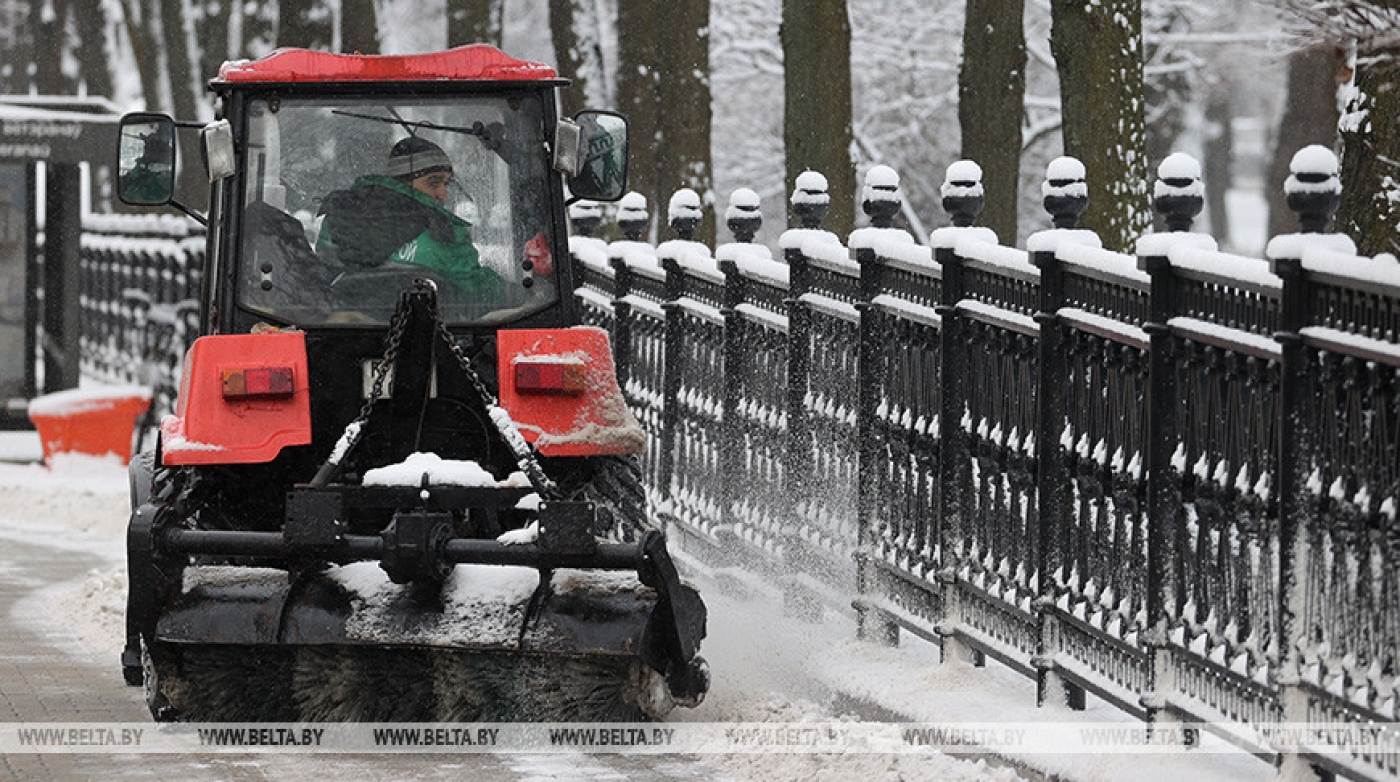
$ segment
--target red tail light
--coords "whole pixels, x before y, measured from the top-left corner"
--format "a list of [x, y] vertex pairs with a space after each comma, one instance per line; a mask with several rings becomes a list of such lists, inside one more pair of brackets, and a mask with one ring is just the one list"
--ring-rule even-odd
[[283, 366], [234, 369], [222, 370], [222, 392], [225, 399], [276, 398], [283, 398], [292, 396], [294, 392], [294, 379], [292, 367]]
[[584, 394], [586, 390], [586, 373], [583, 361], [532, 361], [527, 358], [517, 360], [515, 364], [515, 388], [518, 393], [578, 395]]

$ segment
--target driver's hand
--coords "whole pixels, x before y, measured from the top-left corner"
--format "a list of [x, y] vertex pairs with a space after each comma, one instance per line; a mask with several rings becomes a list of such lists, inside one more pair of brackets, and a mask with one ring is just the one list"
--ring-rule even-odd
[[552, 256], [547, 238], [542, 232], [526, 242], [524, 256], [525, 268], [541, 276], [550, 276], [553, 271]]

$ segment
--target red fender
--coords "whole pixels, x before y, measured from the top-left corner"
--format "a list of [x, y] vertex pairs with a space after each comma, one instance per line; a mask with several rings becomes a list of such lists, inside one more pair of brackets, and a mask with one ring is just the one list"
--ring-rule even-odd
[[161, 425], [162, 462], [173, 465], [263, 463], [272, 461], [284, 447], [311, 443], [311, 425], [307, 360], [304, 336], [301, 332], [278, 332], [272, 333], [208, 336], [197, 339], [186, 354], [176, 412], [163, 418]]
[[642, 453], [646, 446], [646, 435], [628, 408], [617, 381], [608, 334], [598, 327], [584, 326], [565, 329], [503, 330], [497, 333], [499, 392], [501, 406], [510, 414], [526, 440], [545, 456], [582, 456]]

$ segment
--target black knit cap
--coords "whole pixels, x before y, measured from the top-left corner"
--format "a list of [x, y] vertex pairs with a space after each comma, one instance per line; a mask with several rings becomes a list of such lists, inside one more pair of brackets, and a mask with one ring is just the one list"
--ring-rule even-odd
[[386, 175], [409, 181], [436, 172], [452, 172], [451, 162], [443, 150], [431, 141], [415, 136], [411, 136], [401, 140], [394, 145], [390, 153], [386, 168]]

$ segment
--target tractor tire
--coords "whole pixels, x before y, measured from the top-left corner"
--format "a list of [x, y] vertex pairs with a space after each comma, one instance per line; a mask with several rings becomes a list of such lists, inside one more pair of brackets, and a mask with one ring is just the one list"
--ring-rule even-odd
[[546, 468], [558, 485], [561, 498], [570, 501], [584, 501], [593, 503], [597, 511], [596, 535], [604, 539], [627, 543], [639, 541], [645, 532], [659, 528], [650, 516], [639, 458], [628, 455], [611, 455], [559, 460]]

